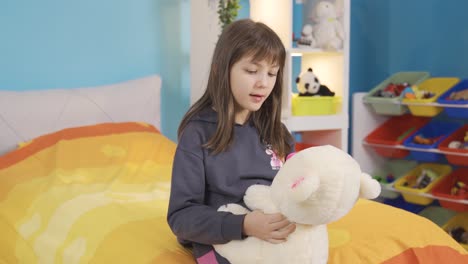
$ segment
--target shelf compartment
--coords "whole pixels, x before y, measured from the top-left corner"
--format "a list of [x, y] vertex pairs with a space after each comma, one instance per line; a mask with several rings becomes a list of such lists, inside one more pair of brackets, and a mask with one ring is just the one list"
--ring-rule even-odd
[[448, 107], [444, 108], [444, 112], [450, 117], [457, 118], [468, 118], [468, 100], [451, 100], [450, 95], [454, 92], [459, 92], [468, 89], [468, 79], [464, 79], [454, 86], [448, 90], [438, 98], [437, 102], [441, 104], [454, 106], [452, 107]]
[[310, 116], [287, 116], [282, 120], [285, 125], [292, 131], [298, 132], [305, 131], [328, 130], [339, 130], [348, 128], [348, 115], [341, 113], [334, 115]]
[[[404, 141], [402, 145], [413, 148], [410, 152], [411, 157], [416, 160], [424, 162], [436, 162], [443, 158], [443, 155], [435, 152], [422, 152], [418, 150], [423, 149], [437, 149], [440, 143], [452, 133], [462, 126], [461, 124], [453, 122], [449, 122], [438, 120], [433, 120], [427, 124], [423, 127], [419, 129]], [[431, 144], [424, 144], [416, 143], [415, 140], [416, 136], [422, 136], [426, 138], [430, 138], [435, 139]]]
[[[443, 179], [433, 188], [432, 193], [435, 197], [442, 197], [449, 198], [453, 200], [468, 200], [468, 193], [464, 193], [459, 195], [452, 195], [451, 190], [454, 185], [457, 181], [460, 181], [467, 185], [468, 185], [468, 168], [458, 168]], [[440, 204], [444, 207], [450, 209], [461, 212], [468, 211], [468, 204], [464, 204], [456, 202], [444, 200], [440, 200]]]
[[427, 72], [397, 72], [383, 81], [375, 87], [363, 98], [365, 102], [370, 103], [375, 112], [379, 114], [388, 115], [401, 115], [405, 114], [408, 110], [407, 106], [401, 104], [402, 94], [400, 96], [392, 98], [386, 98], [377, 96], [377, 94], [391, 83], [399, 84], [400, 83], [408, 83], [411, 85], [418, 85], [426, 79], [430, 77], [430, 74]]
[[431, 119], [424, 117], [416, 117], [408, 114], [400, 116], [392, 117], [386, 121], [369, 134], [368, 134], [364, 140], [369, 143], [374, 144], [373, 148], [375, 152], [382, 156], [392, 158], [404, 158], [409, 154], [409, 150], [384, 147], [380, 146], [394, 146], [402, 144], [403, 142], [420, 128], [427, 124]]
[[460, 81], [460, 78], [448, 77], [440, 77], [436, 78], [429, 78], [424, 81], [416, 87], [421, 91], [425, 91], [430, 92], [434, 94], [431, 98], [423, 99], [417, 99], [403, 98], [402, 103], [419, 103], [418, 105], [414, 105], [410, 104], [408, 107], [411, 113], [416, 116], [425, 116], [432, 117], [438, 114], [443, 111], [443, 107], [439, 107], [431, 105], [424, 105], [426, 104], [435, 102], [443, 93], [452, 87]]
[[[406, 192], [402, 192], [403, 198], [408, 202], [423, 205], [427, 205], [433, 202], [433, 198], [425, 197], [419, 194], [429, 193], [436, 184], [442, 179], [449, 174], [452, 170], [451, 166], [442, 164], [428, 163], [422, 163], [410, 171], [404, 176], [397, 180], [394, 185], [395, 189], [400, 190]], [[436, 173], [437, 177], [433, 180], [425, 187], [421, 189], [412, 188], [411, 186], [415, 184], [422, 171], [427, 169]]]
[[[445, 155], [449, 163], [456, 165], [463, 166], [468, 166], [468, 149], [465, 148], [461, 149], [448, 148], [449, 144], [453, 141], [458, 141], [463, 143], [465, 137], [468, 132], [468, 125], [464, 125], [456, 131], [448, 136], [447, 138], [440, 143], [438, 148], [446, 153]], [[466, 154], [464, 155], [451, 155], [450, 153]]]

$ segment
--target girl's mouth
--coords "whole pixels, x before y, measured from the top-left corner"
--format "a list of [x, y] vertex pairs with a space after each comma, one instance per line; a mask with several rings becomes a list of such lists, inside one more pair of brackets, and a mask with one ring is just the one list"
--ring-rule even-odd
[[262, 101], [264, 97], [264, 96], [257, 94], [250, 94], [250, 96], [254, 102], [258, 102], [257, 103]]

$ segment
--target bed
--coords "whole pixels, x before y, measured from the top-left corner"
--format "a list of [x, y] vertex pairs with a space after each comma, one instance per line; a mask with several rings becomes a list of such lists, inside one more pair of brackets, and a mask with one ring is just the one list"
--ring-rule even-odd
[[[160, 100], [161, 80], [158, 75], [108, 85], [82, 88], [16, 92], [0, 90], [0, 263], [195, 263], [189, 250], [179, 245], [166, 223], [166, 216], [173, 156], [176, 144], [160, 133]], [[468, 253], [440, 228], [428, 220], [405, 211], [372, 201], [360, 200], [352, 211], [342, 219], [328, 226], [330, 237], [330, 263], [468, 263]]]

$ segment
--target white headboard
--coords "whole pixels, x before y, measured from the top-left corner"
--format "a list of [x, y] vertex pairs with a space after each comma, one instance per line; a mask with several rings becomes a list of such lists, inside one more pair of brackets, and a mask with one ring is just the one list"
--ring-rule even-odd
[[20, 142], [27, 141], [39, 136], [66, 128], [108, 122], [123, 122], [130, 121], [147, 122], [160, 129], [160, 100], [161, 80], [158, 75], [152, 75], [144, 78], [108, 85], [92, 87], [68, 89], [58, 89], [23, 91], [0, 91], [0, 155], [16, 148]]

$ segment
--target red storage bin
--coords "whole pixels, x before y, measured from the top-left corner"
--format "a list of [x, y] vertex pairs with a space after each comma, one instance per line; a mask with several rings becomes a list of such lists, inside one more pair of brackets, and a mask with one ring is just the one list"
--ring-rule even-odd
[[[390, 118], [385, 122], [365, 137], [365, 141], [371, 144], [376, 144], [388, 146], [402, 145], [403, 141], [415, 133], [419, 129], [425, 125], [430, 121], [431, 118], [414, 116], [410, 114], [399, 116], [397, 116]], [[392, 158], [404, 158], [409, 154], [409, 150], [391, 148], [387, 147], [372, 146], [377, 153], [382, 156]]]
[[464, 125], [453, 133], [449, 135], [446, 139], [441, 142], [438, 148], [438, 149], [442, 151], [455, 153], [460, 154], [465, 154], [464, 156], [462, 155], [455, 155], [445, 154], [446, 157], [449, 163], [456, 165], [464, 166], [468, 166], [468, 149], [459, 149], [449, 148], [448, 145], [453, 141], [459, 141], [463, 143], [464, 142], [464, 138], [466, 135], [468, 131], [468, 125]]
[[[451, 190], [454, 185], [457, 181], [461, 181], [468, 186], [468, 168], [458, 168], [450, 174], [443, 178], [432, 190], [432, 194], [437, 197], [447, 198], [459, 200], [468, 200], [468, 192], [464, 193], [465, 194], [453, 195], [451, 194]], [[439, 202], [443, 207], [454, 210], [460, 212], [464, 211], [468, 211], [468, 204], [464, 204], [460, 203], [443, 200], [439, 200]]]
[[295, 145], [295, 151], [298, 152], [302, 150], [307, 149], [307, 148], [316, 146], [318, 145], [312, 144], [301, 142], [296, 142]]

